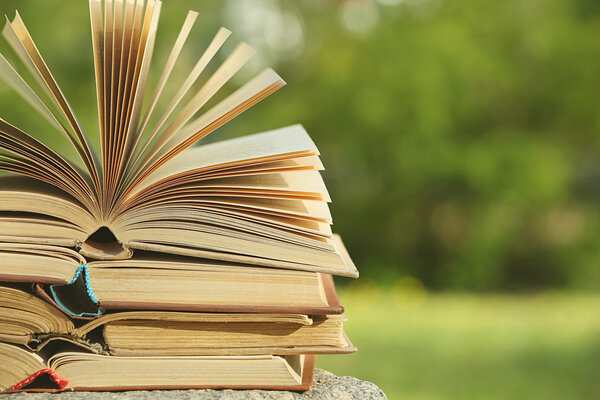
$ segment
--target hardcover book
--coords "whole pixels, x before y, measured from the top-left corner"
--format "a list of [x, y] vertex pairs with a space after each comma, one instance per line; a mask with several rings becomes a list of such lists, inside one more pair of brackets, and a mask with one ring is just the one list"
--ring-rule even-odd
[[[150, 389], [229, 388], [241, 389], [264, 388], [282, 390], [306, 390], [311, 387], [315, 357], [302, 355], [286, 356], [259, 355], [255, 356], [186, 356], [174, 357], [162, 356], [129, 357], [107, 356], [77, 352], [61, 352], [47, 358], [10, 344], [0, 343], [0, 391], [14, 391], [21, 390], [41, 378], [46, 378], [50, 381], [42, 391], [61, 390], [146, 390]], [[36, 390], [36, 386], [29, 386], [28, 391]]]
[[263, 267], [192, 258], [160, 255], [142, 255], [124, 260], [97, 260], [88, 262], [74, 250], [56, 246], [10, 243], [0, 243], [0, 281], [38, 283], [34, 287], [38, 294], [74, 316], [96, 316], [107, 310], [121, 309], [229, 312], [250, 312], [324, 314], [341, 314], [343, 310], [336, 293], [332, 278], [329, 274], [305, 271]]

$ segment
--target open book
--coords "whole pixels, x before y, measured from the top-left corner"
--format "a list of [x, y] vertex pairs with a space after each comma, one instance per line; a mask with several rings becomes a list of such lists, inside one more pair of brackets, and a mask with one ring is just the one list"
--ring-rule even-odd
[[0, 119], [0, 170], [9, 173], [0, 178], [0, 241], [75, 247], [84, 257], [105, 260], [131, 258], [134, 249], [236, 263], [318, 272], [357, 277], [356, 268], [334, 239], [330, 228], [329, 197], [319, 172], [322, 168], [317, 148], [300, 125], [198, 147], [192, 145], [248, 108], [283, 86], [284, 82], [274, 71], [267, 69], [227, 96], [222, 86], [252, 57], [253, 51], [245, 42], [241, 44], [210, 74], [206, 72], [219, 62], [214, 58], [230, 33], [227, 29], [220, 29], [180, 84], [174, 84], [174, 96], [161, 108], [166, 86], [174, 83], [172, 73], [197, 16], [194, 11], [188, 14], [154, 88], [147, 85], [161, 6], [160, 0], [89, 0], [98, 110], [100, 152], [95, 148], [42, 57], [19, 14], [1, 32], [29, 73], [23, 73], [0, 54], [0, 77], [68, 139], [77, 157], [69, 157], [60, 149], [54, 149], [8, 122]]
[[[139, 357], [129, 357], [107, 356], [77, 352], [61, 352], [49, 357], [44, 357], [10, 344], [0, 343], [0, 391], [35, 390], [36, 381], [44, 377], [49, 380], [56, 390], [119, 390], [209, 388], [233, 388], [240, 389], [263, 388], [285, 390], [306, 390], [311, 387], [314, 370], [315, 356], [294, 355], [288, 356], [259, 355], [255, 356], [196, 356], [174, 357], [163, 356]], [[49, 384], [44, 384], [41, 390], [48, 391]]]

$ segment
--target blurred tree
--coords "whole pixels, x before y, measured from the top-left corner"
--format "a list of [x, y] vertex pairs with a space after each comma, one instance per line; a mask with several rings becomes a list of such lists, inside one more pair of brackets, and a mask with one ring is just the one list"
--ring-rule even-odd
[[[301, 122], [308, 129], [321, 151], [327, 170], [323, 173], [333, 199], [334, 229], [341, 233], [363, 277], [385, 282], [407, 275], [419, 278], [429, 289], [512, 290], [548, 287], [600, 288], [600, 260], [600, 164], [600, 96], [600, 7], [596, 1], [546, 0], [364, 0], [331, 2], [258, 0], [221, 2], [164, 2], [156, 62], [163, 60], [189, 7], [202, 12], [190, 51], [197, 55], [221, 23], [232, 29], [236, 40], [247, 39], [261, 54], [245, 74], [250, 74], [267, 65], [273, 65], [289, 84], [285, 89], [210, 136], [210, 141]], [[96, 131], [91, 52], [86, 2], [74, 3], [3, 0], [0, 10], [11, 17], [17, 6], [53, 70], [90, 132]], [[2, 118], [21, 121], [44, 136], [45, 130], [27, 119], [29, 111], [2, 84], [0, 91]]]

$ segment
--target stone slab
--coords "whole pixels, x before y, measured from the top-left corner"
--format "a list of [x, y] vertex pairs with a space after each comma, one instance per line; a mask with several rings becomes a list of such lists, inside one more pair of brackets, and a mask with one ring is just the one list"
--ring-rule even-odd
[[387, 399], [386, 395], [375, 384], [352, 377], [340, 377], [324, 370], [316, 369], [315, 374], [313, 388], [306, 392], [300, 393], [281, 391], [251, 390], [186, 390], [152, 391], [102, 392], [64, 392], [56, 394], [38, 393], [20, 393], [0, 395], [0, 400], [76, 400], [80, 399], [91, 400], [120, 400], [129, 399], [138, 400], [155, 399], [178, 400], [300, 400], [378, 400]]

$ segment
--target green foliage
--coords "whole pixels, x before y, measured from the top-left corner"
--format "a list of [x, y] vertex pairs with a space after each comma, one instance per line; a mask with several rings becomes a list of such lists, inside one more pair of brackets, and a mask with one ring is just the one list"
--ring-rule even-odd
[[[599, 211], [600, 107], [600, 8], [595, 1], [547, 0], [421, 0], [362, 2], [379, 16], [371, 28], [358, 32], [342, 18], [350, 2], [279, 2], [264, 0], [250, 4], [279, 4], [279, 11], [295, 13], [303, 22], [305, 48], [297, 55], [271, 58], [272, 64], [288, 83], [287, 87], [212, 135], [211, 140], [302, 122], [319, 147], [327, 170], [323, 173], [333, 199], [334, 228], [343, 237], [363, 277], [385, 282], [408, 276], [418, 277], [427, 287], [478, 290], [516, 290], [549, 287], [600, 288]], [[73, 3], [3, 0], [0, 10], [12, 17], [17, 6], [89, 132], [96, 131], [87, 1]], [[191, 47], [196, 55], [232, 9], [248, 2], [164, 2], [156, 61], [164, 60], [188, 7], [200, 11], [199, 30]], [[4, 119], [21, 121], [41, 138], [48, 128], [28, 121], [29, 111], [0, 84], [0, 109]], [[236, 41], [245, 38], [231, 25]]]
[[358, 348], [358, 353], [341, 356], [319, 356], [317, 365], [341, 375], [350, 375], [374, 382], [392, 399], [587, 399], [600, 397], [600, 384], [597, 377], [600, 372], [600, 343], [598, 339], [600, 320], [594, 315], [600, 304], [600, 296], [552, 293], [533, 295], [489, 295], [429, 294], [409, 282], [404, 282], [389, 290], [384, 291], [362, 286], [341, 291], [340, 296], [347, 309], [348, 321], [345, 325], [349, 337]]

